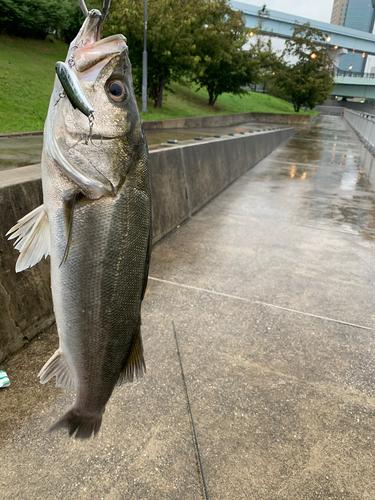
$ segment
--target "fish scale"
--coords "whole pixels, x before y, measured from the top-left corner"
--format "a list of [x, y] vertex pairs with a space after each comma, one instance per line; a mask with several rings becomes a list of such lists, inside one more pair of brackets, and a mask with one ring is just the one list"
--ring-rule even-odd
[[[15, 271], [20, 271], [35, 264], [45, 255], [51, 255], [51, 286], [57, 326], [60, 342], [58, 350], [44, 366], [39, 375], [43, 384], [56, 375], [56, 386], [76, 391], [75, 403], [50, 429], [67, 428], [70, 435], [80, 438], [88, 438], [99, 431], [106, 405], [115, 386], [143, 375], [145, 368], [140, 330], [141, 318], [141, 304], [146, 288], [151, 247], [151, 206], [148, 167], [148, 149], [132, 85], [131, 67], [124, 36], [116, 35], [97, 41], [104, 18], [98, 11], [90, 11], [79, 33], [70, 46], [65, 64], [60, 63], [45, 125], [42, 163], [43, 205], [24, 217], [9, 232], [20, 252]], [[78, 67], [73, 64], [76, 51], [78, 60], [86, 62]], [[115, 82], [116, 93], [111, 95], [111, 82]], [[93, 110], [87, 123], [87, 109]], [[104, 12], [110, 3], [106, 0]]]

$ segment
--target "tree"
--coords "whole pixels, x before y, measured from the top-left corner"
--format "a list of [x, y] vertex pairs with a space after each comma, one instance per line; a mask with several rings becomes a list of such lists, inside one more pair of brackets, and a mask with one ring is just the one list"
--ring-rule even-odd
[[303, 105], [311, 109], [330, 96], [334, 88], [334, 79], [332, 70], [329, 68], [331, 64], [326, 48], [326, 44], [325, 35], [319, 30], [310, 26], [310, 22], [293, 28], [293, 35], [291, 39], [286, 41], [283, 53], [283, 57], [291, 57], [296, 59], [296, 63], [284, 63], [276, 73], [273, 83], [272, 89], [272, 93], [277, 96], [292, 102], [297, 113]]
[[10, 35], [43, 39], [48, 34], [57, 34], [58, 37], [69, 41], [75, 36], [83, 21], [84, 17], [76, 0], [0, 0], [0, 32], [4, 32]]
[[242, 89], [253, 82], [256, 69], [256, 63], [251, 52], [242, 49], [247, 40], [247, 32], [241, 11], [232, 11], [228, 0], [207, 0], [199, 14], [199, 18], [194, 36], [196, 47], [196, 66], [193, 80], [198, 84], [200, 88], [205, 87], [209, 95], [209, 104], [214, 105], [218, 97], [225, 92], [240, 94], [246, 92]]
[[274, 80], [273, 76], [283, 67], [283, 62], [282, 57], [277, 53], [279, 52], [273, 50], [271, 39], [268, 37], [263, 37], [261, 30], [261, 23], [251, 31], [252, 41], [253, 42], [250, 50], [258, 65], [258, 70], [255, 76], [255, 83], [262, 85], [264, 94], [266, 92], [269, 84]]
[[[198, 13], [204, 0], [148, 0], [148, 28], [147, 41], [148, 63], [148, 91], [153, 100], [156, 108], [162, 107], [163, 92], [167, 84], [173, 81], [177, 81], [191, 73], [195, 62], [195, 43], [193, 34]], [[117, 32], [124, 33], [128, 40], [130, 55], [133, 67], [133, 75], [136, 90], [139, 94], [142, 78], [143, 28], [143, 3], [139, 0], [113, 0], [110, 12], [105, 27], [105, 33]]]

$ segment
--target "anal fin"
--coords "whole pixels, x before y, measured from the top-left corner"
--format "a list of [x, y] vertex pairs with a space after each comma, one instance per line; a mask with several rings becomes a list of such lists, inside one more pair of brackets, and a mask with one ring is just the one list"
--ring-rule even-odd
[[58, 349], [49, 360], [45, 364], [42, 368], [38, 375], [40, 379], [40, 383], [44, 384], [48, 382], [53, 376], [56, 376], [56, 387], [57, 387], [69, 390], [75, 390], [75, 383], [68, 366], [63, 356]]
[[31, 267], [41, 260], [43, 256], [47, 257], [50, 253], [50, 233], [48, 217], [43, 204], [37, 208], [18, 221], [18, 223], [10, 229], [6, 235], [10, 235], [8, 239], [16, 239], [14, 246], [20, 253], [16, 265], [16, 273]]
[[134, 377], [141, 378], [146, 371], [146, 368], [143, 353], [143, 348], [140, 329], [140, 320], [139, 325], [133, 343], [129, 356], [123, 369], [120, 374], [118, 381], [116, 385], [119, 386], [127, 382], [133, 382]]

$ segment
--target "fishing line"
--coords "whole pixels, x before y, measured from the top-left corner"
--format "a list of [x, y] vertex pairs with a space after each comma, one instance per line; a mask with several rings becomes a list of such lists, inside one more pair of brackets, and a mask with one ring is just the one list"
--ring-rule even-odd
[[176, 329], [173, 321], [172, 321], [174, 336], [176, 344], [177, 352], [179, 360], [182, 378], [185, 392], [186, 396], [187, 402], [190, 418], [192, 428], [197, 459], [199, 464], [200, 471], [200, 475], [202, 479], [203, 484], [203, 488], [206, 500], [209, 500], [209, 498], [203, 470], [199, 448], [195, 428], [188, 392], [187, 385], [183, 369], [182, 360], [179, 348]]

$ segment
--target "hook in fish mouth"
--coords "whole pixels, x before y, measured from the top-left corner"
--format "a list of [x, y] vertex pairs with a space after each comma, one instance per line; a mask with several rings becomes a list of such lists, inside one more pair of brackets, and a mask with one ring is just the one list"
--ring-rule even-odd
[[[101, 15], [102, 21], [101, 19], [101, 24], [103, 24], [106, 17], [108, 13], [109, 8], [111, 1], [112, 0], [103, 0], [103, 10]], [[89, 12], [86, 5], [84, 0], [78, 0], [78, 2], [85, 17], [88, 17], [89, 13]]]
[[92, 45], [101, 40], [103, 25], [108, 13], [111, 1], [112, 0], [103, 0], [103, 9], [102, 14], [99, 10], [95, 9], [88, 11], [84, 0], [78, 0], [81, 9], [86, 18], [77, 36], [70, 46], [70, 57], [68, 61], [71, 67], [74, 65], [74, 56], [76, 49], [86, 47]]
[[[124, 46], [117, 46], [122, 42], [126, 42], [126, 38], [122, 35], [114, 35], [101, 39], [103, 24], [107, 16], [111, 0], [103, 0], [103, 13], [96, 9], [88, 11], [84, 0], [77, 0], [86, 18], [82, 26], [77, 35], [70, 45], [66, 62], [71, 69], [73, 66], [78, 73], [84, 72], [93, 66], [112, 55], [122, 52]], [[111, 50], [107, 53], [103, 50], [99, 49], [99, 45], [109, 44], [109, 42], [115, 42]], [[90, 51], [86, 52], [89, 47]], [[82, 54], [84, 50], [85, 55]]]

